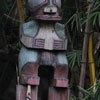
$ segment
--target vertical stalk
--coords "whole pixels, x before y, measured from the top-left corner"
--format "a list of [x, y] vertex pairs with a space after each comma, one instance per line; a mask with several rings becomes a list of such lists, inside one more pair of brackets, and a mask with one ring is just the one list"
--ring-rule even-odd
[[[88, 45], [88, 35], [86, 34], [85, 33], [83, 45], [82, 58], [81, 68], [80, 79], [79, 86], [82, 88], [84, 88], [85, 79], [86, 69], [87, 63], [87, 59]], [[83, 91], [79, 90], [79, 99], [82, 100], [83, 96], [82, 92]]]
[[90, 78], [91, 86], [94, 86], [95, 84], [95, 67], [93, 55], [93, 42], [92, 44], [93, 39], [93, 35], [91, 34], [90, 33], [89, 39], [89, 43], [88, 56], [89, 66], [90, 74]]
[[[89, 34], [87, 33], [91, 33], [92, 29], [91, 22], [90, 20], [88, 21], [87, 21], [85, 29], [84, 39], [83, 44], [82, 57], [81, 69], [80, 78], [79, 86], [82, 88], [84, 88], [85, 78], [86, 71], [87, 61], [88, 48], [89, 38]], [[92, 0], [91, 0], [87, 1], [89, 0], [86, 1], [90, 3], [89, 4], [87, 12], [87, 19], [90, 14], [90, 12], [91, 8], [90, 10], [91, 6], [90, 5], [92, 2]], [[81, 90], [79, 88], [79, 99], [82, 100], [83, 96], [83, 94]], [[91, 1], [91, 3], [89, 2]]]
[[24, 23], [24, 13], [23, 12], [21, 0], [17, 0], [17, 4], [19, 17], [20, 23]]

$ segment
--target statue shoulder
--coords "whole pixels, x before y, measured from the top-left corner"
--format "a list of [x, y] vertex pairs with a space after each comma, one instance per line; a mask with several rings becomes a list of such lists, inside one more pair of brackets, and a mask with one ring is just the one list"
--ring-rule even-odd
[[57, 22], [55, 25], [55, 29], [56, 33], [60, 38], [65, 39], [66, 38], [65, 25]]
[[21, 25], [21, 31], [20, 31], [22, 35], [24, 35], [28, 37], [35, 37], [37, 35], [39, 27], [38, 23], [36, 21], [32, 20], [33, 21], [30, 21]]

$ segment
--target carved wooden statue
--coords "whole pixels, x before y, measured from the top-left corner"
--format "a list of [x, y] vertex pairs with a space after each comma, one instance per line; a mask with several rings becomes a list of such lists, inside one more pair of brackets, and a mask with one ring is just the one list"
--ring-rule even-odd
[[38, 74], [39, 67], [44, 66], [48, 67], [52, 67], [54, 70], [53, 76], [50, 82], [50, 84], [48, 88], [48, 100], [69, 100], [69, 96], [68, 81], [67, 77], [68, 73], [68, 64], [66, 56], [67, 44], [67, 40], [65, 32], [65, 26], [57, 22], [61, 20], [61, 18], [59, 15], [59, 14], [61, 10], [61, 0], [26, 0], [26, 2], [27, 8], [31, 15], [33, 19], [33, 20], [30, 21], [21, 25], [20, 30], [20, 39], [22, 43], [23, 44], [19, 54], [19, 85], [17, 85], [17, 87], [16, 100], [38, 100], [38, 87], [40, 84], [40, 80], [42, 79], [38, 76], [39, 72]]

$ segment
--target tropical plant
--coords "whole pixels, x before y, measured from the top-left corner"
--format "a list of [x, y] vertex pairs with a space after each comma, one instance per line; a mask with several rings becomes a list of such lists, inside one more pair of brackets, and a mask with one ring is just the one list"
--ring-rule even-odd
[[[82, 99], [83, 100], [100, 100], [100, 92], [99, 94], [100, 86], [100, 82], [98, 82], [95, 86], [91, 86], [90, 88], [86, 90], [79, 87], [82, 92], [83, 92], [84, 96]], [[95, 91], [94, 92], [92, 91], [95, 87]]]
[[79, 50], [74, 50], [72, 51], [67, 53], [67, 56], [70, 68], [74, 68], [74, 67], [76, 63], [78, 67], [80, 67], [81, 57], [81, 51]]
[[[99, 90], [100, 92], [100, 82], [98, 82], [95, 86], [91, 86], [91, 87], [87, 89], [82, 89], [84, 88], [79, 87], [81, 91], [82, 91], [84, 95], [82, 99], [83, 100], [100, 100], [100, 95]], [[72, 95], [71, 94], [70, 100], [79, 100], [76, 96]], [[93, 88], [95, 88], [95, 89], [94, 93], [93, 90], [92, 92]]]
[[[75, 34], [76, 32], [78, 36], [83, 36], [81, 39], [80, 37], [80, 41], [83, 39], [84, 35], [87, 36], [84, 34], [82, 33], [85, 33], [85, 25], [87, 28], [86, 23], [91, 21], [91, 26], [93, 27], [92, 30], [97, 32], [99, 30], [100, 24], [100, 0], [93, 0], [93, 2], [89, 4], [90, 6], [90, 10], [87, 14], [86, 7], [87, 9], [87, 2], [85, 2], [85, 4], [86, 6], [82, 8], [84, 9], [80, 9], [80, 5], [79, 8], [77, 5], [76, 9], [77, 8], [75, 12], [74, 11], [74, 15], [73, 12], [69, 19], [67, 18], [66, 18], [67, 20], [65, 24], [66, 26], [69, 30], [71, 36], [71, 40], [72, 39], [74, 38], [72, 37], [76, 37], [74, 41], [78, 40], [76, 39], [78, 38], [74, 35], [77, 35]], [[79, 58], [80, 60], [77, 61], [77, 53], [73, 52], [69, 52], [68, 51], [67, 56], [69, 62], [69, 66], [72, 68], [76, 68], [74, 66], [79, 63], [81, 62], [81, 55]], [[89, 94], [90, 95], [88, 98], [88, 96], [86, 94], [83, 100], [89, 100], [90, 96], [92, 98], [92, 99], [90, 99], [91, 100], [93, 99], [94, 97], [93, 95]], [[96, 66], [100, 64], [100, 62], [98, 59], [98, 64], [97, 62]], [[79, 50], [79, 46], [76, 48], [75, 49]], [[77, 43], [82, 45], [81, 42]], [[72, 41], [73, 43], [71, 44], [75, 44], [73, 41], [73, 40]], [[85, 44], [87, 43], [84, 44], [86, 45], [89, 43]], [[89, 0], [87, 1], [92, 1], [90, 0]], [[88, 34], [87, 38], [89, 36]], [[97, 93], [96, 91], [95, 95]], [[89, 32], [91, 31], [90, 29]], [[78, 2], [77, 3], [78, 5]], [[88, 42], [88, 39], [87, 40]], [[99, 72], [98, 73], [99, 75]]]

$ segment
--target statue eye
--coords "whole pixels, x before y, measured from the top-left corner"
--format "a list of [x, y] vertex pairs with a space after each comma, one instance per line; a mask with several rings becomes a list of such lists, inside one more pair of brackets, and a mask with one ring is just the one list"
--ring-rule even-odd
[[60, 8], [61, 8], [61, 0], [55, 0], [55, 4]]
[[44, 0], [28, 0], [28, 5], [30, 8], [34, 8], [39, 6], [46, 1]]

